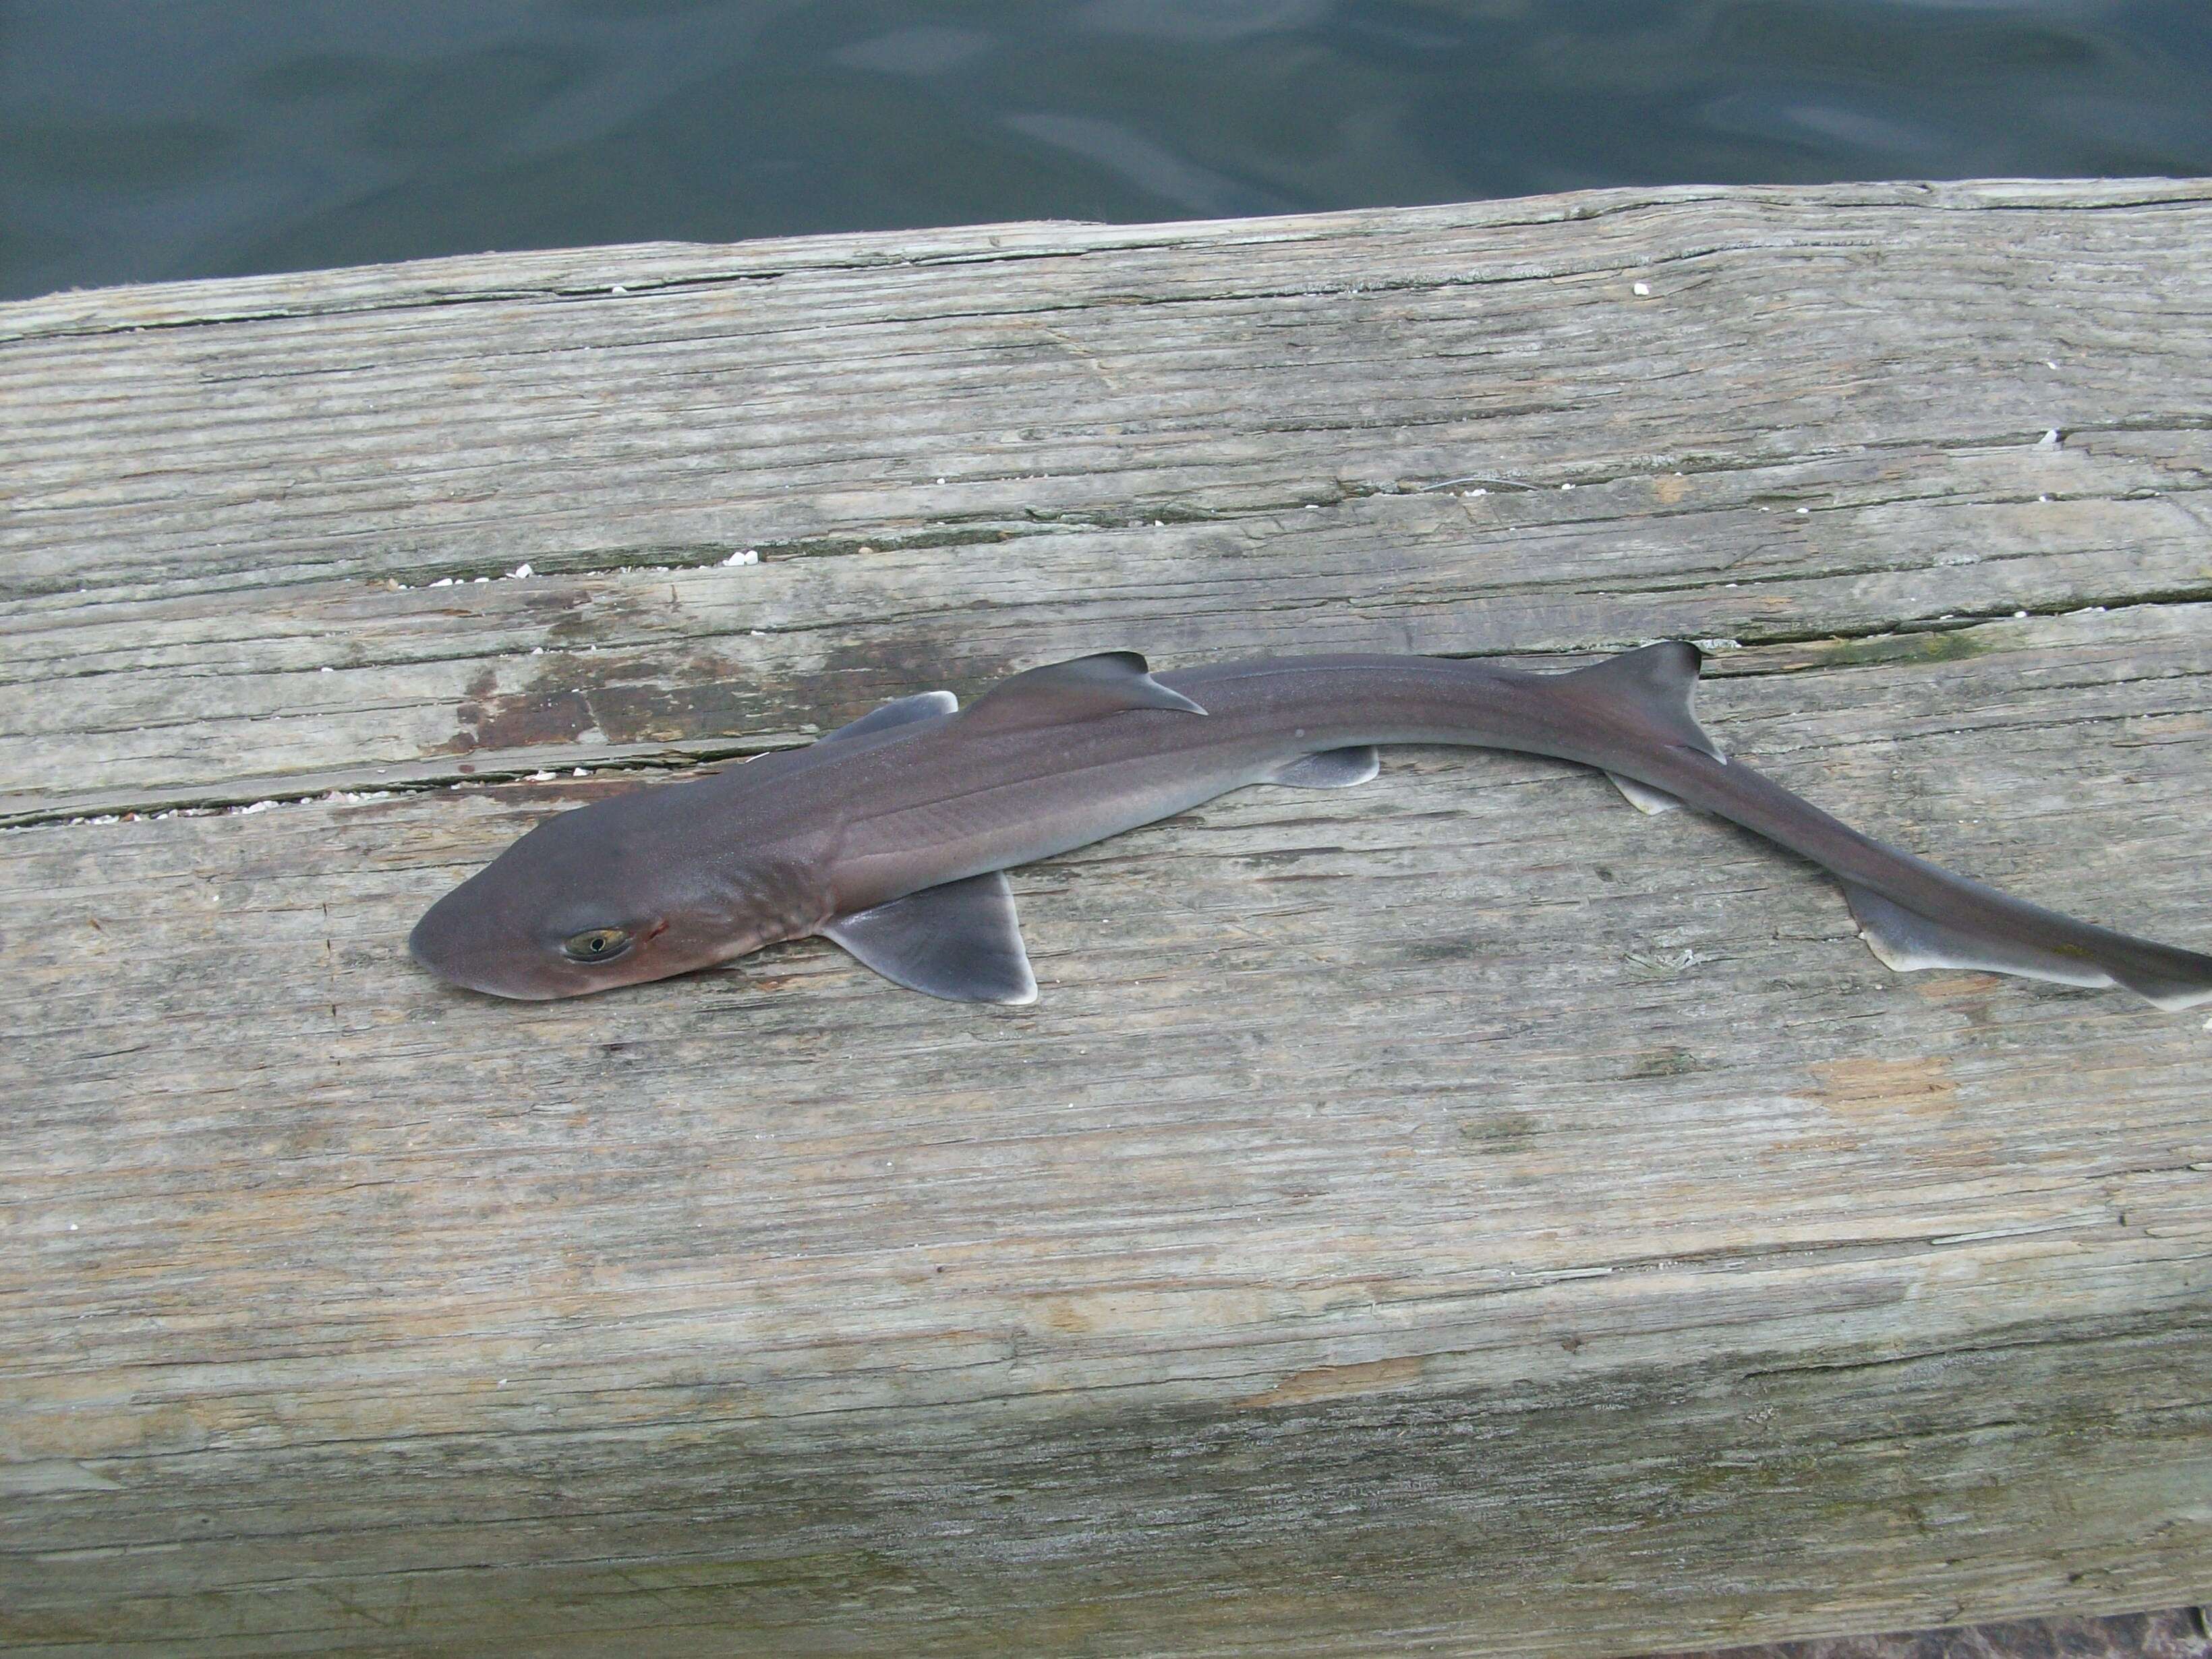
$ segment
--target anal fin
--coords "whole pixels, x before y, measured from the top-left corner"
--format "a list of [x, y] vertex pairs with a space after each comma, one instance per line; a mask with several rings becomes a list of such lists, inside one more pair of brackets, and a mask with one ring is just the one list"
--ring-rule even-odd
[[1972, 932], [1927, 917], [1856, 884], [1844, 883], [1844, 891], [1861, 933], [1876, 957], [1894, 971], [1945, 969], [2003, 973], [2074, 986], [2100, 988], [2118, 983], [2112, 974], [2083, 957]]
[[1680, 810], [1682, 802], [1672, 794], [1609, 771], [1607, 775], [1626, 799], [1640, 811], [1649, 815], [1656, 815]]
[[831, 921], [818, 930], [866, 965], [897, 984], [950, 1000], [1022, 1005], [1036, 1001], [1038, 988], [1022, 939], [1011, 889], [1004, 872], [996, 871], [923, 890]]
[[1319, 751], [1296, 758], [1273, 773], [1266, 781], [1274, 784], [1308, 788], [1346, 788], [1364, 784], [1378, 775], [1381, 762], [1375, 745], [1354, 745]]

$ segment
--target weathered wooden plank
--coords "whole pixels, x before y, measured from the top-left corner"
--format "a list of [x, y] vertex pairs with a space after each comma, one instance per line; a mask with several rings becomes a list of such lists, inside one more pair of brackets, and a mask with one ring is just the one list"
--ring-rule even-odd
[[2029, 179], [1851, 183], [1820, 187], [1641, 187], [1407, 209], [1212, 222], [1121, 225], [1047, 222], [761, 240], [733, 245], [641, 244], [425, 259], [399, 264], [65, 292], [9, 305], [0, 338], [88, 334], [391, 307], [476, 303], [544, 294], [595, 295], [619, 285], [638, 294], [661, 287], [781, 276], [795, 270], [854, 266], [896, 267], [975, 261], [995, 263], [1073, 250], [1110, 256], [1135, 248], [1253, 246], [1321, 235], [1423, 238], [1434, 225], [1478, 223], [1504, 227], [1591, 220], [1624, 209], [1719, 202], [1861, 204], [1966, 210], [2061, 210], [2138, 208], [2202, 200], [2202, 181], [2161, 179], [2054, 180]]
[[[859, 708], [928, 672], [981, 676], [1055, 651], [1139, 636], [1161, 653], [1311, 643], [1462, 651], [1577, 649], [1673, 630], [1765, 640], [2212, 592], [2202, 543], [2203, 418], [2182, 388], [2207, 356], [2212, 278], [2196, 252], [2212, 203], [2173, 186], [1656, 193], [1197, 227], [1027, 227], [711, 251], [641, 250], [138, 290], [1, 307], [0, 451], [10, 457], [1, 526], [0, 775], [11, 817], [213, 799], [525, 768], [547, 740], [697, 751], [788, 738], [832, 700]], [[545, 576], [520, 590], [391, 595], [369, 583], [486, 580], [527, 565]], [[576, 270], [629, 257], [636, 289], [611, 296]], [[221, 325], [180, 325], [200, 301]]]
[[888, 269], [866, 262], [619, 296], [409, 305], [109, 335], [30, 336], [8, 346], [0, 441], [11, 458], [8, 564], [12, 592], [229, 586], [259, 576], [488, 574], [520, 562], [669, 562], [734, 547], [848, 546], [1022, 526], [1278, 508], [1483, 471], [1548, 484], [1888, 445], [1908, 434], [1955, 445], [2199, 417], [2185, 388], [2204, 349], [2207, 283], [2189, 236], [2212, 206], [2179, 186], [2154, 210], [2078, 207], [1981, 214], [1847, 192], [1595, 198], [1584, 218], [1444, 210], [1282, 221], [1258, 237], [1187, 227], [1170, 243], [1091, 257], [1099, 230], [1067, 230], [1067, 253]]
[[1893, 1632], [1659, 1656], [1654, 1659], [2004, 1659], [2039, 1653], [2063, 1653], [2074, 1659], [2203, 1659], [2212, 1648], [2212, 1612], [2194, 1606], [2142, 1613], [2096, 1615], [2058, 1614]]
[[[613, 787], [595, 779], [9, 834], [3, 864], [22, 951], [3, 998], [40, 1085], [35, 1132], [9, 1137], [15, 1478], [10, 1638], [58, 1642], [125, 1559], [134, 1595], [89, 1629], [152, 1641], [210, 1598], [257, 1632], [415, 1620], [438, 1641], [494, 1605], [544, 1647], [651, 1627], [672, 1651], [692, 1617], [798, 1650], [968, 1651], [961, 1610], [1000, 1597], [1008, 1651], [1084, 1632], [1097, 1649], [1385, 1651], [1414, 1631], [1464, 1650], [1620, 1651], [1663, 1581], [1672, 1629], [1745, 1637], [1861, 1616], [1880, 1624], [2078, 1598], [2041, 1573], [2093, 1571], [2106, 1601], [2170, 1595], [2204, 1560], [2208, 1114], [2203, 1031], [2109, 998], [1879, 969], [1823, 882], [1713, 825], [1641, 819], [1565, 768], [1428, 752], [1346, 797], [1258, 791], [1021, 875], [1045, 1000], [987, 1015], [893, 994], [824, 946], [618, 997], [516, 1009], [457, 1002], [410, 974], [393, 946], [418, 902], [538, 811]], [[1723, 739], [1856, 819], [2130, 926], [2205, 912], [2212, 660], [2202, 606], [1978, 626], [1933, 663], [1908, 641], [1741, 652], [1707, 701]], [[1894, 1542], [1912, 1512], [1946, 1533], [1942, 1570]], [[1786, 1540], [1800, 1567], [1747, 1575], [1745, 1562]], [[1235, 1594], [1233, 1630], [1191, 1597]]]
[[[1212, 227], [1019, 227], [714, 250], [619, 249], [75, 296], [0, 309], [0, 874], [19, 1097], [0, 1140], [0, 1638], [25, 1651], [1576, 1653], [2180, 1600], [2212, 1561], [2208, 1035], [2118, 998], [1875, 965], [1826, 883], [1732, 830], [1629, 813], [1600, 780], [1531, 760], [1406, 750], [1364, 791], [1252, 793], [1017, 875], [1045, 998], [1030, 1010], [957, 1009], [894, 992], [822, 945], [574, 1005], [492, 1006], [428, 984], [397, 948], [422, 904], [538, 815], [637, 781], [618, 769], [788, 743], [890, 694], [1115, 643], [1176, 663], [1252, 648], [1573, 653], [1668, 633], [1729, 637], [1703, 707], [1728, 746], [1875, 833], [2114, 925], [2201, 941], [2212, 895], [2212, 585], [2201, 493], [2212, 192], [2191, 183], [1648, 192]], [[158, 809], [389, 782], [392, 794], [154, 817]]]
[[[0, 698], [0, 758], [14, 786], [0, 805], [16, 818], [526, 771], [599, 758], [742, 752], [836, 724], [888, 697], [945, 678], [974, 684], [1038, 661], [1131, 642], [1182, 662], [1255, 651], [1383, 649], [1460, 654], [1575, 650], [1671, 634], [1763, 640], [1831, 636], [2212, 590], [2197, 501], [2202, 443], [2179, 445], [2160, 463], [2079, 441], [1960, 453], [1887, 453], [1689, 477], [1670, 472], [1567, 492], [1433, 492], [1216, 525], [1069, 532], [987, 545], [641, 573], [556, 575], [398, 592], [332, 582], [276, 588], [244, 613], [231, 592], [41, 611], [18, 621]], [[82, 764], [88, 738], [102, 754], [96, 781]]]

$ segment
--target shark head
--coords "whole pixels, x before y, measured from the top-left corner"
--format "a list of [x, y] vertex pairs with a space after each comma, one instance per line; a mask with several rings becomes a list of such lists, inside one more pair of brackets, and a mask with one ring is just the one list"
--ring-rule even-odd
[[687, 815], [669, 811], [675, 789], [644, 791], [562, 813], [541, 823], [432, 906], [411, 931], [408, 950], [417, 963], [449, 983], [496, 996], [534, 1001], [571, 997], [686, 972], [727, 959], [789, 934], [764, 901], [764, 884], [717, 872], [722, 861], [701, 856], [684, 829]]

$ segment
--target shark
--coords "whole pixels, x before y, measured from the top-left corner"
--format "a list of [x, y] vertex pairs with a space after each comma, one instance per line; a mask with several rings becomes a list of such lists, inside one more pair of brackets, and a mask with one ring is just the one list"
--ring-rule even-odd
[[2174, 1011], [2212, 1000], [2212, 956], [2109, 930], [2023, 901], [1862, 834], [1721, 750], [1692, 710], [1703, 653], [1672, 640], [1623, 652], [1583, 668], [1544, 672], [1458, 659], [1373, 654], [1264, 658], [1155, 674], [1137, 652], [1106, 651], [1013, 674], [964, 708], [942, 689], [900, 697], [814, 742], [688, 781], [642, 788], [548, 817], [430, 906], [408, 941], [414, 960], [450, 984], [498, 997], [541, 1000], [594, 993], [717, 965], [791, 938], [822, 935], [896, 985], [956, 1001], [1024, 1005], [1038, 996], [1006, 872], [1182, 812], [1247, 785], [1349, 789], [1376, 779], [1386, 744], [1464, 745], [1543, 755], [1603, 771], [1644, 811], [1691, 808], [1737, 824], [1831, 872], [1874, 954], [1892, 969], [1970, 969], [2078, 987], [2118, 987]]

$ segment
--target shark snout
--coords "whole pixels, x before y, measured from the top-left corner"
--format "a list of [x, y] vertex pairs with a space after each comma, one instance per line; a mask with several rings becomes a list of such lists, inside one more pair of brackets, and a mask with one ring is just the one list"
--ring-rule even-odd
[[470, 900], [465, 885], [434, 903], [410, 931], [408, 952], [417, 964], [447, 982], [463, 988], [509, 999], [547, 1000], [564, 994], [562, 988], [539, 982], [540, 976], [529, 974], [527, 960], [518, 962], [516, 951], [489, 927]]

